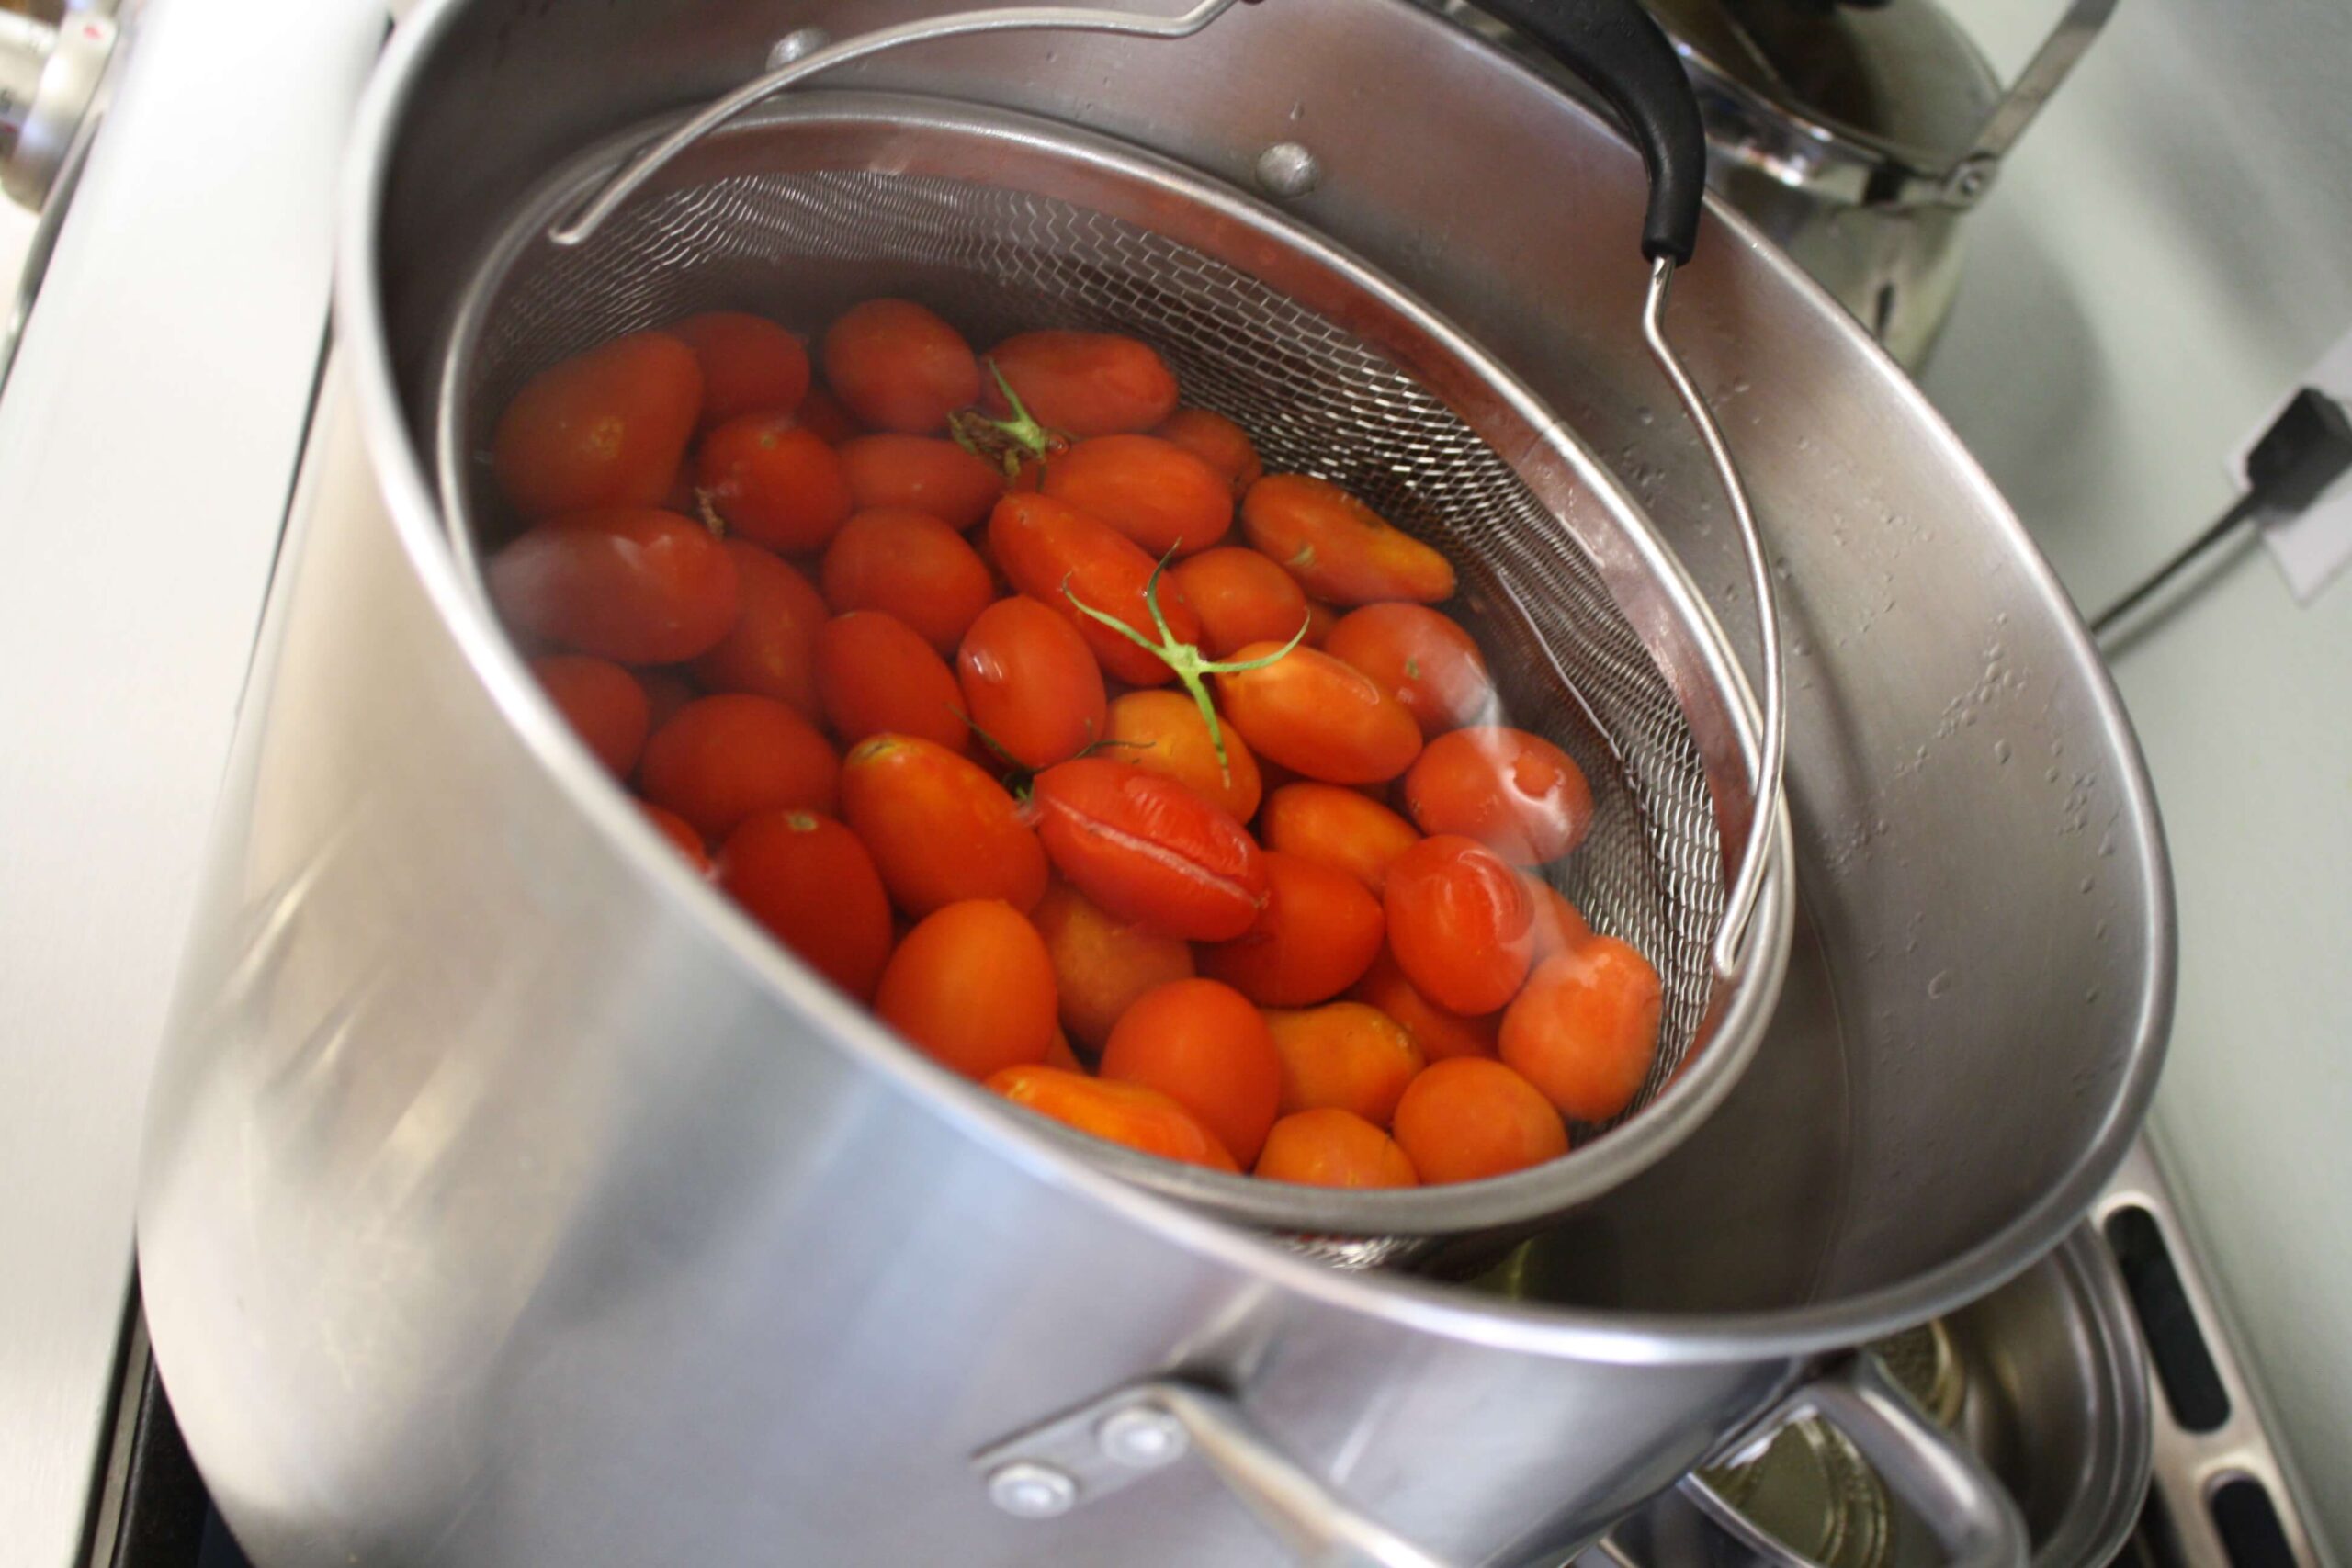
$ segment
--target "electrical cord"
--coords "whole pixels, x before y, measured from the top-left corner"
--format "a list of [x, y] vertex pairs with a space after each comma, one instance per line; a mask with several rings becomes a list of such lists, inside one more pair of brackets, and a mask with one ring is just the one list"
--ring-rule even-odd
[[2094, 636], [2104, 637], [2177, 577], [2248, 524], [2260, 519], [2291, 517], [2308, 509], [2352, 464], [2352, 418], [2334, 398], [2309, 387], [2301, 389], [2247, 455], [2248, 490], [2216, 521], [2089, 623]]

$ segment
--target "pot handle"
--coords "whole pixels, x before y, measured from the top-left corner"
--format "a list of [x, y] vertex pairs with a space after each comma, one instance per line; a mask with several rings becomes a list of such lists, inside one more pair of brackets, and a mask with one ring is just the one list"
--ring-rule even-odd
[[1198, 1456], [1298, 1562], [1317, 1568], [1450, 1568], [1444, 1561], [1420, 1549], [1359, 1509], [1270, 1441], [1232, 1398], [1198, 1385], [1160, 1379], [1131, 1386], [983, 1450], [972, 1461], [992, 1504], [1017, 1517], [1049, 1519], [1069, 1513], [1193, 1454]]

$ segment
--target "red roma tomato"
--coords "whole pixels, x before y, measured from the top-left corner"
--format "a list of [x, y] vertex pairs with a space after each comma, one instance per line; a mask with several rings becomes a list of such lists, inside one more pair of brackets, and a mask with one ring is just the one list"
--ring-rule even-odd
[[797, 410], [810, 387], [810, 365], [805, 347], [795, 334], [764, 318], [742, 312], [713, 311], [684, 318], [666, 329], [693, 350], [704, 378], [702, 425], [706, 429], [746, 413], [791, 413]]
[[1402, 795], [1408, 810], [1425, 832], [1456, 834], [1476, 839], [1513, 863], [1526, 865], [1553, 861], [1577, 848], [1589, 831], [1595, 808], [1590, 790], [1578, 765], [1555, 745], [1526, 731], [1498, 726], [1454, 730], [1432, 739], [1404, 781]]
[[1153, 935], [1104, 911], [1063, 882], [1054, 881], [1031, 913], [1054, 964], [1062, 1025], [1091, 1048], [1101, 1048], [1120, 1017], [1135, 1000], [1153, 988], [1194, 976], [1192, 948], [1182, 940]]
[[1377, 1126], [1351, 1112], [1331, 1107], [1293, 1113], [1279, 1120], [1268, 1134], [1252, 1173], [1260, 1179], [1317, 1186], [1357, 1189], [1419, 1186], [1418, 1175], [1400, 1147]]
[[1075, 757], [1106, 732], [1107, 710], [1102, 671], [1081, 636], [1059, 615], [1034, 599], [1015, 597], [996, 602], [979, 615], [965, 636], [956, 661], [956, 677], [972, 723], [1023, 767], [1039, 770]]
[[1192, 697], [1168, 690], [1128, 693], [1109, 705], [1106, 757], [1176, 781], [1246, 824], [1257, 812], [1262, 788], [1258, 765], [1240, 735], [1229, 725], [1221, 726], [1227, 756], [1222, 766], [1204, 718]]
[[888, 900], [870, 856], [855, 835], [830, 818], [801, 811], [766, 811], [747, 818], [727, 839], [716, 863], [719, 886], [756, 921], [842, 990], [862, 1002], [871, 1000], [891, 949], [893, 933]]
[[1282, 1083], [1280, 1062], [1263, 1019], [1242, 995], [1210, 979], [1186, 979], [1159, 987], [1135, 1001], [1114, 1027], [1099, 1064], [1102, 1077], [1157, 1089], [1181, 1105], [1213, 1134], [1244, 1169], [1255, 1160], [1276, 1115]]
[[988, 1080], [987, 1088], [1013, 1103], [1098, 1138], [1164, 1158], [1238, 1173], [1224, 1145], [1193, 1116], [1163, 1094], [1136, 1085], [1109, 1082], [1046, 1066], [1023, 1066], [998, 1072]]
[[498, 611], [512, 627], [587, 653], [631, 665], [673, 663], [697, 657], [727, 636], [738, 615], [738, 575], [726, 552], [707, 528], [674, 514], [642, 508], [578, 513], [537, 525], [502, 548], [488, 565], [488, 584]]
[[852, 513], [853, 499], [839, 457], [814, 434], [799, 425], [792, 415], [745, 414], [718, 427], [705, 438], [696, 461], [696, 485], [728, 525], [748, 541], [786, 553], [808, 553], [823, 548]]
[[582, 742], [615, 776], [626, 778], [635, 766], [650, 728], [650, 705], [643, 688], [628, 671], [606, 660], [579, 656], [547, 656], [530, 661], [534, 675]]
[[1169, 574], [1200, 619], [1203, 646], [1213, 660], [1227, 660], [1240, 648], [1255, 642], [1287, 643], [1307, 619], [1306, 600], [1294, 579], [1260, 552], [1243, 547], [1220, 547], [1199, 554], [1171, 566]]
[[1180, 408], [1152, 434], [1189, 451], [1207, 464], [1227, 484], [1236, 501], [1263, 474], [1263, 467], [1247, 433], [1236, 423], [1220, 414], [1202, 409]]
[[1026, 911], [1039, 901], [1048, 879], [1046, 855], [1010, 794], [974, 762], [930, 741], [900, 735], [874, 736], [853, 750], [842, 768], [843, 818], [867, 845], [894, 901], [908, 914], [920, 918], [949, 904], [973, 898], [997, 898]]
[[[998, 344], [989, 358], [1037, 422], [1077, 441], [1107, 434], [1148, 432], [1167, 420], [1177, 406], [1177, 378], [1157, 353], [1136, 339], [1118, 335], [1064, 331], [1046, 331], [1022, 334]], [[985, 406], [1001, 419], [1011, 412], [992, 378], [984, 390]]]
[[1531, 965], [1534, 938], [1534, 906], [1514, 871], [1483, 846], [1458, 835], [1426, 839], [1399, 856], [1390, 866], [1384, 899], [1390, 952], [1419, 992], [1441, 1008], [1467, 1017], [1500, 1010], [1518, 991]]
[[1308, 600], [1307, 604], [1307, 628], [1305, 639], [1306, 646], [1323, 649], [1341, 616], [1338, 610], [1319, 600]]
[[[1108, 674], [1133, 686], [1166, 684], [1174, 674], [1158, 656], [1083, 614], [1070, 600], [1114, 616], [1156, 644], [1159, 637], [1147, 603], [1147, 589], [1156, 566], [1153, 558], [1118, 532], [1061, 502], [1042, 495], [1012, 494], [992, 511], [988, 533], [996, 561], [1019, 592], [1057, 610], [1079, 630]], [[1161, 609], [1178, 642], [1197, 643], [1200, 634], [1199, 621], [1175, 584], [1163, 579], [1157, 592]]]
[[831, 729], [848, 746], [879, 734], [898, 734], [924, 739], [959, 754], [969, 752], [972, 739], [956, 678], [932, 647], [901, 621], [876, 611], [858, 611], [831, 620], [819, 633], [816, 650], [818, 683], [823, 708]]
[[1473, 1057], [1434, 1064], [1408, 1088], [1395, 1114], [1395, 1137], [1426, 1184], [1471, 1181], [1501, 1176], [1559, 1157], [1568, 1152], [1568, 1139], [1560, 1117], [1529, 1082], [1503, 1064]]
[[980, 368], [967, 343], [952, 326], [926, 308], [907, 300], [882, 299], [854, 306], [835, 321], [823, 341], [823, 361], [827, 381], [847, 409], [874, 429], [914, 434], [933, 434], [945, 428], [950, 414], [978, 401], [981, 389]]
[[1491, 1013], [1477, 1017], [1464, 1017], [1444, 1010], [1422, 997], [1385, 949], [1348, 994], [1350, 998], [1377, 1008], [1403, 1025], [1430, 1062], [1468, 1056], [1497, 1058], [1500, 1014]]
[[832, 814], [837, 809], [839, 761], [830, 743], [794, 709], [772, 699], [745, 694], [721, 694], [692, 702], [649, 739], [639, 769], [639, 785], [646, 798], [676, 813], [709, 839], [722, 839], [747, 817], [760, 811], [791, 809]]
[[527, 519], [604, 507], [649, 507], [660, 504], [671, 488], [701, 410], [704, 380], [692, 349], [676, 338], [658, 332], [628, 335], [559, 363], [528, 381], [503, 411], [492, 436], [493, 474], [504, 497]]
[[1596, 936], [1542, 965], [1504, 1017], [1500, 1039], [1501, 1059], [1528, 1078], [1560, 1113], [1584, 1122], [1604, 1122], [1627, 1109], [1647, 1077], [1656, 1055], [1662, 1006], [1661, 983], [1653, 966], [1635, 949], [1614, 938]]
[[884, 969], [875, 1003], [878, 1014], [933, 1060], [969, 1077], [980, 1079], [1007, 1067], [1043, 1063], [1056, 1033], [1055, 976], [1042, 940], [1023, 914], [999, 900], [971, 900], [945, 906], [923, 919], [901, 942]]
[[712, 876], [714, 870], [704, 838], [693, 827], [674, 813], [640, 799], [638, 804], [642, 813], [660, 833], [674, 846], [679, 852], [698, 874], [706, 877]]
[[1580, 910], [1555, 887], [1531, 873], [1521, 873], [1522, 882], [1533, 902], [1535, 917], [1533, 963], [1537, 965], [1584, 942], [1594, 934]]
[[1203, 975], [1230, 986], [1254, 1002], [1267, 1007], [1302, 1007], [1333, 998], [1361, 978], [1381, 950], [1385, 917], [1380, 905], [1354, 876], [1309, 860], [1268, 851], [1263, 856], [1269, 888], [1267, 902], [1250, 930], [1233, 941], [1202, 948], [1198, 960]]
[[1043, 492], [1070, 504], [1126, 535], [1156, 561], [1170, 553], [1193, 555], [1221, 540], [1232, 526], [1234, 505], [1230, 489], [1209, 466], [1185, 449], [1150, 435], [1106, 435], [1083, 441], [1049, 461], [1043, 477]]
[[865, 429], [831, 392], [824, 388], [812, 386], [797, 410], [797, 419], [801, 425], [831, 446], [839, 447], [866, 434]]
[[651, 670], [639, 672], [638, 679], [649, 700], [649, 733], [665, 724], [688, 704], [703, 694], [683, 677], [670, 671]]
[[820, 716], [815, 673], [815, 637], [831, 614], [818, 592], [797, 570], [764, 548], [737, 539], [723, 546], [738, 574], [740, 613], [727, 637], [693, 663], [693, 674], [708, 692], [751, 694], [786, 702], [812, 720]]
[[841, 446], [840, 456], [858, 511], [901, 508], [928, 513], [960, 532], [981, 523], [1006, 488], [1002, 474], [951, 440], [891, 434], [860, 436]]
[[1265, 848], [1324, 863], [1352, 875], [1376, 897], [1384, 894], [1388, 869], [1396, 857], [1420, 840], [1421, 835], [1409, 822], [1388, 808], [1351, 789], [1308, 782], [1283, 785], [1268, 797], [1259, 827]]
[[1224, 941], [1239, 935], [1253, 924], [1268, 888], [1262, 855], [1246, 830], [1234, 818], [1172, 781], [1100, 758], [1061, 763], [1039, 775], [1034, 787], [1039, 836], [1061, 875], [1100, 907], [1156, 934], [1198, 941]]
[[1492, 710], [1497, 696], [1481, 651], [1464, 629], [1437, 612], [1418, 604], [1393, 603], [1364, 606], [1340, 618], [1322, 645], [1325, 651], [1362, 671], [1398, 697], [1427, 738], [1476, 722]]
[[1453, 568], [1440, 552], [1393, 526], [1358, 499], [1328, 481], [1298, 475], [1268, 475], [1250, 489], [1243, 502], [1241, 521], [1250, 543], [1289, 570], [1311, 596], [1347, 607], [1396, 599], [1433, 604], [1451, 597], [1456, 586]]
[[1387, 1126], [1406, 1089], [1425, 1065], [1420, 1051], [1402, 1026], [1375, 1009], [1358, 1002], [1337, 1002], [1304, 1011], [1270, 1010], [1264, 1014], [1283, 1066], [1282, 1111], [1285, 1114], [1317, 1109], [1342, 1109], [1381, 1127]]
[[[1399, 701], [1362, 672], [1321, 651], [1301, 647], [1260, 669], [1214, 677], [1219, 708], [1258, 752], [1309, 778], [1342, 784], [1379, 783], [1404, 773], [1422, 748], [1420, 730]], [[1259, 643], [1237, 650], [1234, 661], [1245, 663], [1283, 652], [1280, 643]]]
[[1049, 1067], [1082, 1076], [1089, 1070], [1076, 1054], [1066, 1032], [1057, 1027], [1043, 1064]]
[[996, 596], [988, 567], [958, 533], [933, 516], [916, 511], [891, 509], [862, 513], [853, 517], [832, 542], [822, 562], [821, 575], [826, 599], [837, 614], [867, 609], [886, 612], [909, 626], [944, 656], [953, 656], [968, 626]]

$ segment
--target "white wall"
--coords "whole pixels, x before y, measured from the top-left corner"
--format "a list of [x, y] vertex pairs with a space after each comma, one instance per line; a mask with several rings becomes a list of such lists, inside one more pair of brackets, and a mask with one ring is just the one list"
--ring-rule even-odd
[[[2228, 504], [2227, 459], [2330, 343], [2352, 326], [2352, 5], [2344, 0], [2124, 0], [2108, 32], [2022, 146], [1973, 229], [1968, 282], [1926, 385], [2003, 486], [2086, 610], [2102, 608]], [[2165, 1151], [2328, 1536], [2351, 1556], [2352, 1350], [2352, 577], [2301, 609], [2260, 550], [2240, 552], [2184, 609], [2117, 653], [2116, 669], [2149, 756], [2173, 849], [2181, 908], [2181, 1011], [2156, 1115]], [[1950, 0], [1999, 62], [2014, 65], [2056, 17], [2063, 0]]]

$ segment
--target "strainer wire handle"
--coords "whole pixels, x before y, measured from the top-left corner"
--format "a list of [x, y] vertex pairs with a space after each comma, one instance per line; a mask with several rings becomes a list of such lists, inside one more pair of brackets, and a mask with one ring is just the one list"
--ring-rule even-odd
[[1761, 726], [1752, 814], [1735, 878], [1710, 959], [1717, 975], [1728, 982], [1738, 972], [1746, 933], [1762, 891], [1781, 801], [1786, 745], [1785, 672], [1777, 595], [1770, 561], [1747, 490], [1720, 426], [1664, 330], [1664, 316], [1676, 264], [1671, 257], [1654, 258], [1642, 323], [1650, 353], [1668, 380], [1681, 407], [1699, 433], [1732, 511], [1748, 569], [1760, 644], [1763, 680]]

